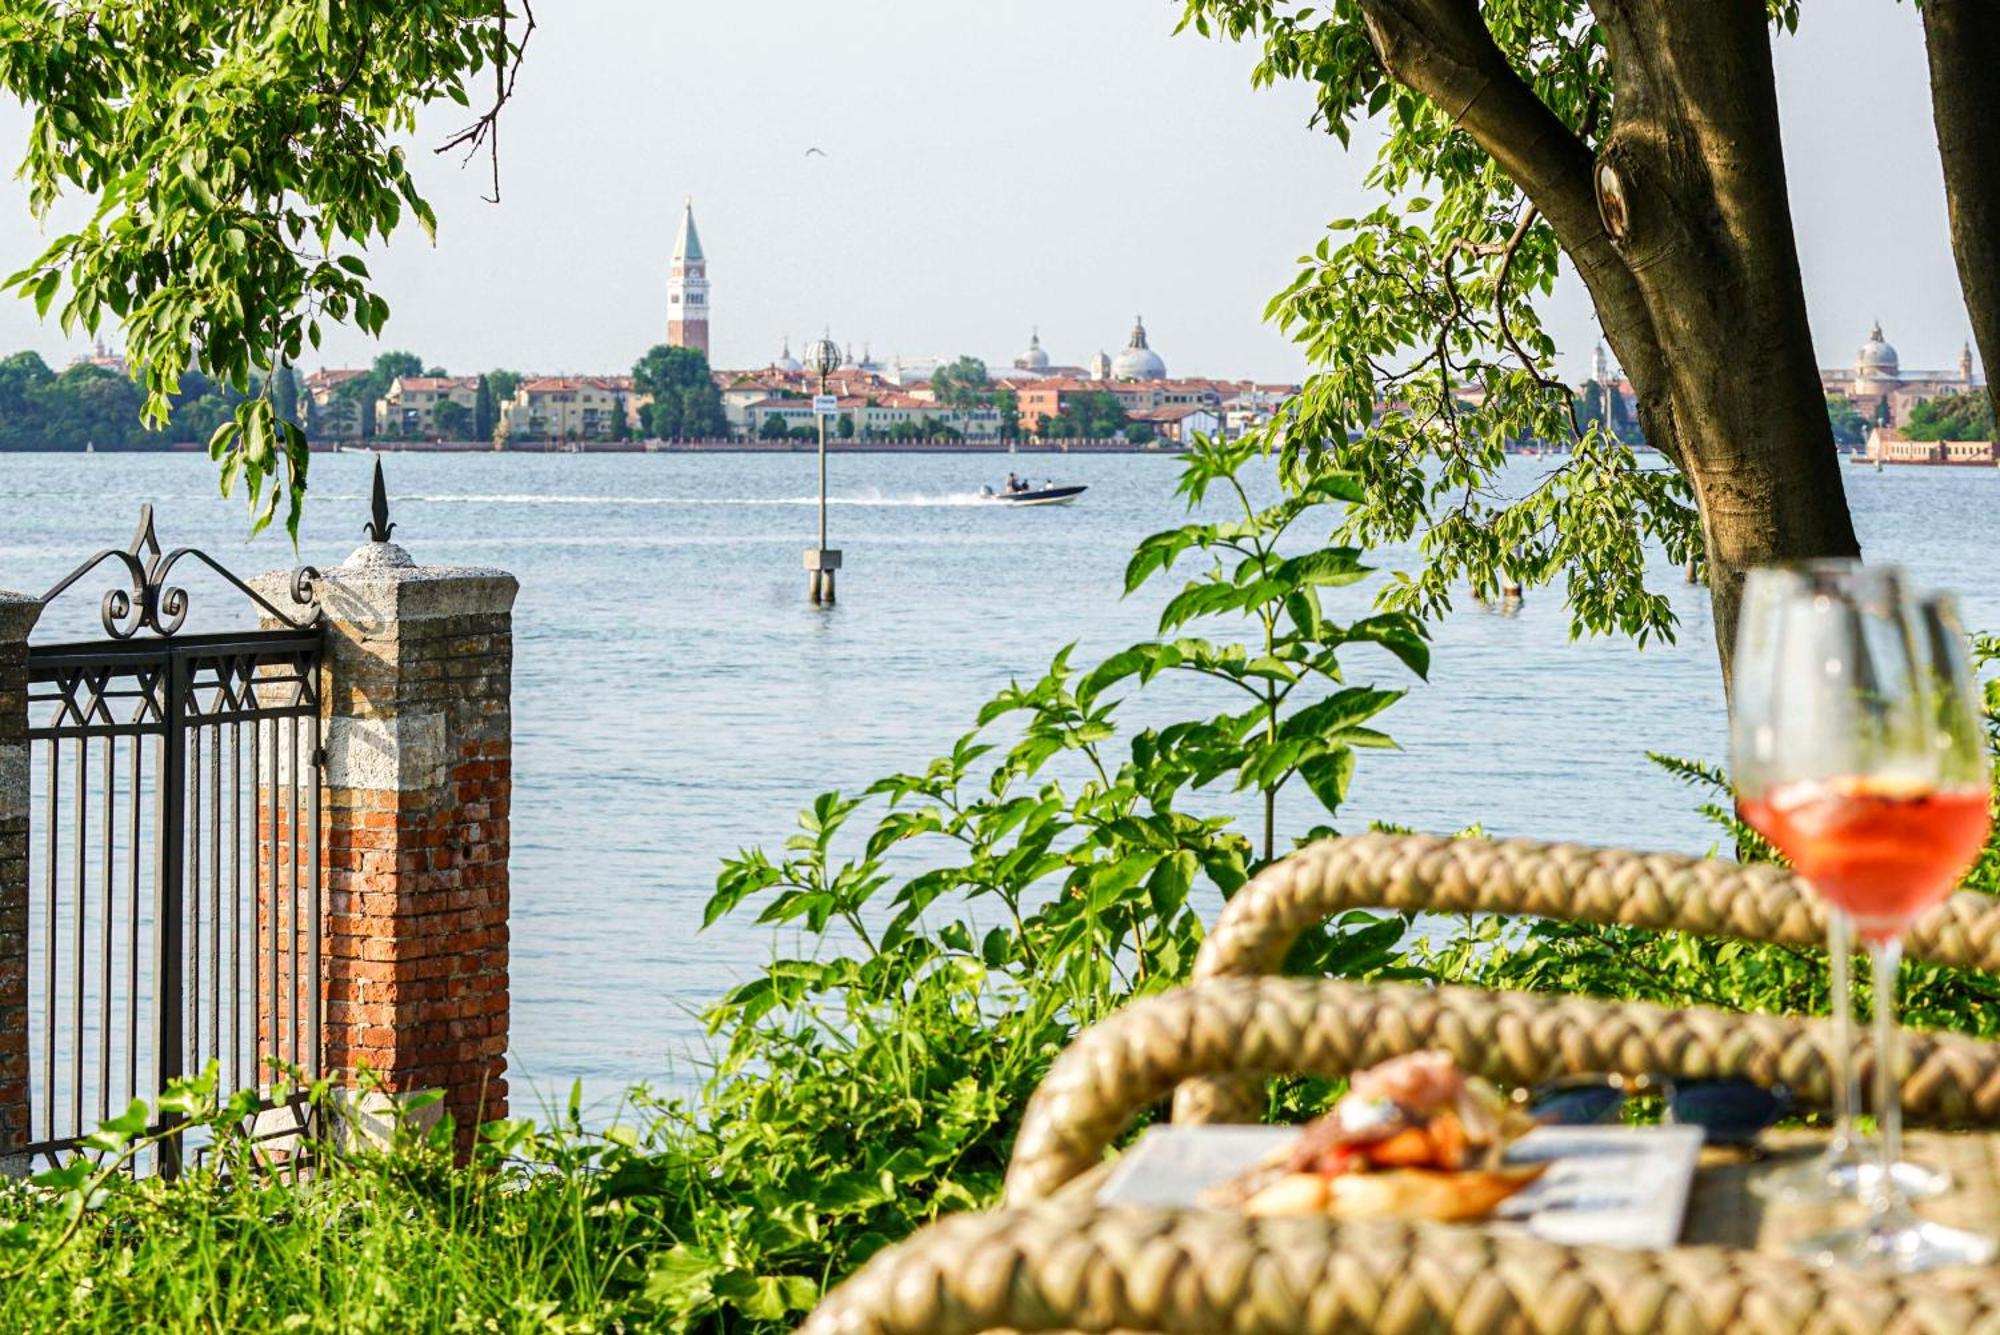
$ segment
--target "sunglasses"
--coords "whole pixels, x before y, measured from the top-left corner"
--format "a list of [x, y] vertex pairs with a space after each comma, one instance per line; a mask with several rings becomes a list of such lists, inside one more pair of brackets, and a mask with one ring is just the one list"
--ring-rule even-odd
[[1662, 1100], [1667, 1123], [1701, 1127], [1710, 1145], [1745, 1146], [1789, 1113], [1793, 1103], [1785, 1085], [1765, 1086], [1743, 1079], [1668, 1080], [1644, 1075], [1603, 1074], [1560, 1078], [1513, 1095], [1544, 1125], [1581, 1126], [1616, 1123], [1628, 1101], [1635, 1096], [1656, 1096]]

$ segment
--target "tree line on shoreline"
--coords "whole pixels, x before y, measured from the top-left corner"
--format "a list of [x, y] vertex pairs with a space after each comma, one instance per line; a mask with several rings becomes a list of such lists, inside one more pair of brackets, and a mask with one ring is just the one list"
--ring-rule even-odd
[[[218, 427], [232, 419], [242, 403], [269, 394], [275, 415], [314, 436], [310, 405], [295, 367], [251, 378], [247, 394], [191, 368], [182, 374], [165, 427], [156, 429], [142, 420], [143, 389], [130, 376], [108, 366], [81, 360], [57, 372], [31, 349], [0, 359], [0, 451], [148, 450], [207, 443]], [[651, 399], [640, 411], [640, 431], [666, 440], [726, 435], [728, 424], [704, 354], [698, 350], [656, 346], [639, 359], [632, 370], [633, 391]], [[432, 436], [448, 439], [492, 440], [501, 425], [501, 406], [513, 399], [526, 373], [497, 367], [479, 374], [472, 407], [449, 399], [434, 406]], [[331, 396], [356, 404], [363, 439], [375, 437], [375, 406], [399, 377], [444, 377], [452, 373], [407, 350], [380, 353], [363, 373], [341, 382]], [[628, 435], [621, 416], [611, 428], [614, 440]]]
[[[191, 368], [182, 375], [165, 428], [154, 429], [142, 420], [143, 389], [129, 376], [108, 366], [81, 360], [57, 372], [35, 351], [20, 351], [0, 361], [0, 451], [145, 450], [204, 443], [248, 401], [269, 393], [276, 416], [315, 436], [310, 403], [295, 367], [252, 378], [247, 394]], [[648, 350], [632, 367], [632, 393], [645, 398], [634, 423], [614, 413], [604, 438], [622, 440], [634, 433], [662, 440], [714, 439], [730, 434], [721, 396], [705, 354], [697, 349], [658, 345]], [[529, 375], [513, 369], [497, 368], [479, 373], [472, 406], [448, 399], [433, 405], [429, 438], [492, 441], [501, 430], [502, 409]], [[331, 389], [332, 398], [355, 403], [362, 439], [401, 439], [401, 435], [376, 431], [375, 408], [398, 378], [453, 374], [405, 349], [380, 353], [366, 370]], [[1064, 413], [1045, 418], [1036, 434], [1049, 439], [1100, 439], [1120, 435], [1137, 444], [1154, 439], [1151, 424], [1132, 421], [1116, 397], [1107, 391], [1069, 396]], [[1012, 390], [992, 384], [983, 360], [964, 355], [940, 370], [931, 384], [942, 407], [969, 409], [990, 405], [1000, 413], [1002, 439], [1023, 437], [1017, 398]], [[941, 423], [904, 422], [885, 434], [894, 441], [959, 438], [961, 432]], [[766, 439], [817, 437], [814, 426], [787, 427], [782, 418], [770, 417], [760, 435]], [[838, 439], [852, 439], [858, 433], [852, 413], [842, 413], [832, 427]]]

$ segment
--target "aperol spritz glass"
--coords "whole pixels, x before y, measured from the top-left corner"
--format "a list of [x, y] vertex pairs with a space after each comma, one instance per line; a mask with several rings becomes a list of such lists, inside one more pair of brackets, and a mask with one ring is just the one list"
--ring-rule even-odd
[[1900, 1034], [1894, 1014], [1902, 935], [1915, 918], [1947, 897], [1977, 857], [1988, 833], [1991, 780], [1964, 635], [1948, 598], [1914, 595], [1894, 570], [1838, 563], [1752, 574], [1739, 643], [1752, 650], [1759, 678], [1732, 702], [1739, 809], [1819, 894], [1848, 915], [1870, 950], [1874, 978], [1877, 1170], [1864, 1180], [1869, 1216], [1864, 1224], [1805, 1241], [1799, 1250], [1822, 1263], [1911, 1271], [1986, 1261], [1995, 1253], [1993, 1239], [1919, 1219], [1901, 1183]]
[[[1827, 561], [1754, 570], [1746, 582], [1734, 657], [1732, 718], [1734, 763], [1740, 816], [1769, 839], [1769, 812], [1761, 799], [1782, 765], [1774, 725], [1779, 707], [1776, 694], [1784, 690], [1790, 674], [1810, 667], [1786, 657], [1810, 652], [1783, 635], [1787, 605], [1823, 592], [1829, 596], [1867, 599], [1885, 608], [1905, 600], [1905, 578], [1895, 566], [1863, 566], [1859, 561]], [[1776, 1168], [1752, 1179], [1753, 1190], [1762, 1195], [1795, 1203], [1822, 1204], [1863, 1197], [1876, 1170], [1877, 1155], [1856, 1124], [1861, 1102], [1853, 1053], [1852, 959], [1855, 946], [1854, 926], [1845, 908], [1828, 901], [1830, 1023], [1836, 1060], [1835, 1123], [1826, 1148], [1811, 1160]], [[1894, 1173], [1908, 1196], [1938, 1195], [1950, 1186], [1948, 1175], [1924, 1165], [1899, 1160]]]

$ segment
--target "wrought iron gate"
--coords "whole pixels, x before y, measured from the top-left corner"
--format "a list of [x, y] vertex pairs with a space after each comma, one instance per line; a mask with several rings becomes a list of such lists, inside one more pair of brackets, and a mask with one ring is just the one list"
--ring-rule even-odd
[[[162, 555], [147, 506], [130, 547], [99, 552], [49, 592], [45, 606], [104, 564], [121, 566], [130, 583], [102, 595], [103, 640], [29, 646], [30, 838], [29, 972], [31, 1154], [55, 1156], [134, 1098], [152, 1099], [174, 1078], [218, 1062], [222, 1091], [275, 1088], [273, 1060], [313, 1076], [319, 1072], [322, 932], [320, 675], [323, 641], [309, 567], [296, 572], [290, 594], [299, 611], [282, 610], [204, 553], [184, 547]], [[275, 629], [181, 635], [189, 599], [168, 577], [183, 558], [206, 567], [249, 598]], [[182, 1150], [177, 1136], [162, 1142], [155, 1167], [176, 1172]]]

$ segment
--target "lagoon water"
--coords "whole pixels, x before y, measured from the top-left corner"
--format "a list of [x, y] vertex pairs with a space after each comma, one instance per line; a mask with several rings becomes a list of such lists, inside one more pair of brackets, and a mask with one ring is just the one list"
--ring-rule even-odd
[[[512, 1071], [521, 1108], [580, 1079], [600, 1098], [631, 1082], [684, 1083], [703, 1058], [699, 1008], [794, 940], [744, 919], [698, 930], [719, 858], [748, 845], [779, 846], [812, 795], [923, 764], [971, 726], [978, 704], [1011, 677], [1036, 675], [1064, 642], [1080, 640], [1079, 660], [1149, 634], [1164, 591], [1120, 599], [1124, 561], [1139, 538], [1180, 518], [1172, 457], [860, 455], [832, 459], [831, 543], [846, 552], [837, 608], [811, 608], [799, 554], [813, 539], [815, 460], [798, 455], [386, 455], [397, 538], [421, 562], [503, 566], [521, 579], [516, 621]], [[1381, 719], [1402, 749], [1363, 755], [1343, 829], [1380, 819], [1443, 833], [1481, 822], [1488, 831], [1703, 851], [1713, 842], [1689, 792], [1646, 760], [1648, 749], [1720, 760], [1726, 737], [1705, 595], [1665, 568], [1658, 579], [1682, 618], [1678, 642], [1639, 649], [1618, 639], [1572, 642], [1558, 596], [1542, 590], [1511, 615], [1466, 602], [1437, 628], [1433, 673]], [[95, 549], [127, 541], [140, 499], [155, 502], [163, 543], [199, 545], [244, 574], [293, 563], [282, 535], [248, 543], [241, 503], [219, 500], [205, 457], [0, 454], [0, 588], [39, 594]], [[1844, 470], [1866, 551], [1961, 592], [1969, 625], [2000, 628], [2000, 469]], [[369, 458], [316, 456], [300, 556], [336, 564], [362, 536]], [[1091, 487], [1076, 507], [1019, 511], [979, 502], [975, 491], [1009, 465]], [[52, 607], [37, 640], [92, 636], [99, 583]], [[1200, 700], [1190, 687], [1169, 683], [1133, 703], [1134, 719], [1161, 719]], [[1408, 675], [1379, 651], [1357, 650], [1349, 660], [1352, 680], [1404, 685]], [[198, 609], [241, 625], [241, 606], [217, 586], [189, 580]], [[1328, 598], [1329, 615], [1360, 615], [1370, 594], [1361, 586]], [[1310, 816], [1301, 806], [1280, 811], [1302, 828]]]

